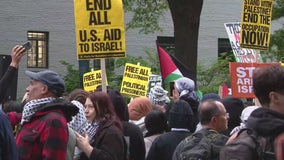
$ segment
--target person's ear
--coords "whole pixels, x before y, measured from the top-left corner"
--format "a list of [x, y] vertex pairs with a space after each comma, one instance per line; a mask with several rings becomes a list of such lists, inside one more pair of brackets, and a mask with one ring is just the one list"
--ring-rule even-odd
[[210, 123], [214, 125], [216, 124], [218, 120], [217, 121], [217, 116], [212, 116], [211, 121]]
[[48, 91], [48, 87], [45, 85], [43, 85], [41, 91], [42, 89], [42, 93], [47, 93]]
[[273, 91], [269, 93], [269, 95], [270, 103], [277, 104], [281, 103], [280, 102], [280, 94], [276, 92]]

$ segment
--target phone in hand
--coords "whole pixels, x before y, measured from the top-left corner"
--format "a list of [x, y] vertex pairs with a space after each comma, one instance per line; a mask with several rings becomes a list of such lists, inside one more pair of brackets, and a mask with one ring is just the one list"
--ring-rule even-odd
[[25, 42], [22, 46], [25, 48], [25, 51], [29, 51], [27, 50], [31, 49], [32, 46], [30, 41]]
[[173, 96], [173, 92], [175, 83], [174, 81], [169, 83], [170, 91], [170, 96]]

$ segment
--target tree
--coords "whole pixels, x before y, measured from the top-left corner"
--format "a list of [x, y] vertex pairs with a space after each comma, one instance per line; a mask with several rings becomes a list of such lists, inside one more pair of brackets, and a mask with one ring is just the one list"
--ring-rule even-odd
[[203, 94], [210, 93], [218, 93], [219, 86], [224, 82], [230, 82], [229, 62], [235, 62], [233, 53], [227, 55], [227, 53], [222, 53], [220, 57], [215, 61], [213, 62], [211, 66], [207, 67], [202, 65], [198, 65], [197, 72], [198, 70], [197, 83], [198, 87], [197, 87]]
[[[273, 33], [271, 36], [270, 46], [269, 49], [268, 53], [264, 52], [263, 51], [262, 57], [263, 57], [265, 61], [280, 61], [284, 62], [284, 29], [282, 28]], [[284, 0], [275, 0], [274, 5], [272, 16], [272, 20], [276, 20], [284, 16]]]
[[[174, 56], [188, 68], [188, 72], [182, 74], [196, 81], [197, 60], [198, 38], [200, 20], [200, 16], [203, 4], [203, 0], [167, 0], [168, 5], [171, 13], [174, 25], [175, 49], [175, 54]], [[141, 28], [140, 32], [145, 33], [152, 33], [157, 30], [161, 30], [158, 24], [160, 18], [167, 9], [166, 0], [154, 0], [150, 1], [142, 0], [123, 0], [124, 6], [125, 11], [132, 12], [134, 13], [133, 19], [127, 24], [127, 28]]]

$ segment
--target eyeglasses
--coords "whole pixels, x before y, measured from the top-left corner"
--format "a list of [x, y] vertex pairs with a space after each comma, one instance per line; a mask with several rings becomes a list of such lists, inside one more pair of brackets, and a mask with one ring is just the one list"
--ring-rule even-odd
[[229, 113], [225, 113], [225, 115], [221, 114], [223, 115], [219, 114], [213, 115], [214, 116], [225, 116], [226, 118], [230, 118]]
[[229, 113], [226, 113], [226, 118], [230, 118]]

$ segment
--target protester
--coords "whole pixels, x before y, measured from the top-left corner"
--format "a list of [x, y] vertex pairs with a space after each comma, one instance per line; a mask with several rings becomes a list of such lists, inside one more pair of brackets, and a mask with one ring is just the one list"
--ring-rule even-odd
[[244, 108], [244, 104], [241, 99], [229, 97], [222, 99], [221, 101], [225, 107], [227, 112], [229, 113], [230, 118], [228, 120], [228, 128], [224, 131], [221, 133], [227, 136], [230, 136], [230, 132], [237, 126], [241, 123], [241, 121], [240, 117], [242, 112]]
[[[1, 141], [0, 150], [0, 159], [3, 160], [17, 160], [19, 159], [18, 154], [18, 152], [14, 138], [13, 130], [8, 118], [5, 113], [1, 110], [0, 111], [0, 143]], [[11, 54], [11, 59], [12, 59], [10, 64], [4, 75], [1, 77], [0, 82], [0, 103], [3, 103], [3, 100], [5, 96], [7, 90], [11, 85], [10, 81], [11, 82], [16, 75], [21, 58], [25, 55], [25, 48], [19, 45], [17, 45], [12, 49]]]
[[199, 98], [194, 90], [195, 89], [195, 85], [194, 81], [186, 77], [182, 77], [176, 80], [175, 79], [173, 94], [173, 100], [176, 101], [179, 99], [184, 100], [189, 103], [189, 104], [192, 108], [192, 110], [194, 114], [193, 125], [193, 129], [192, 127], [191, 131], [196, 129], [196, 127], [199, 121], [198, 118], [198, 114]]
[[127, 104], [124, 98], [120, 93], [120, 92], [114, 89], [108, 89], [108, 91], [107, 92], [110, 98], [115, 109], [115, 111], [117, 115], [120, 119], [122, 123], [124, 136], [127, 141], [129, 153], [128, 158], [129, 156], [129, 160], [144, 160], [145, 158], [145, 145], [143, 136], [142, 132], [138, 126], [134, 124], [129, 122], [129, 116]]
[[[27, 103], [25, 104], [20, 123], [21, 125], [16, 137], [16, 142], [19, 152], [19, 160], [44, 159], [62, 160], [66, 158], [66, 154], [68, 139], [68, 130], [67, 123], [71, 120], [73, 115], [77, 114], [78, 108], [68, 101], [61, 97], [65, 90], [64, 80], [56, 73], [50, 70], [45, 70], [36, 73], [30, 71], [26, 71], [26, 75], [31, 78], [30, 85], [26, 89], [28, 96]], [[10, 114], [10, 119], [13, 125], [18, 123], [17, 115]]]
[[76, 141], [78, 148], [85, 152], [81, 155], [80, 160], [91, 160], [95, 159], [104, 160], [112, 159], [117, 160], [125, 160], [126, 156], [126, 148], [127, 148], [122, 131], [123, 130], [122, 125], [119, 119], [116, 115], [111, 101], [108, 95], [103, 92], [98, 91], [90, 94], [87, 98], [85, 103], [86, 115], [87, 119], [92, 125], [91, 127], [93, 128], [92, 133], [87, 134], [84, 136], [79, 135], [81, 134], [76, 133]]
[[[216, 100], [220, 101], [221, 99], [221, 98], [218, 94], [214, 93], [206, 93], [208, 94], [204, 94], [201, 100], [201, 102], [208, 100], [212, 99], [210, 100]], [[202, 129], [201, 123], [199, 122], [196, 127], [196, 128], [195, 132], [200, 131], [198, 130]]]
[[73, 115], [72, 121], [71, 121], [68, 123], [70, 127], [71, 128], [77, 132], [84, 137], [86, 130], [85, 131], [87, 124], [87, 119], [85, 113], [85, 109], [84, 105], [88, 94], [88, 92], [87, 92], [82, 89], [76, 89], [69, 93], [69, 94], [67, 99], [73, 103], [79, 110], [78, 115], [77, 113], [74, 117]]
[[147, 158], [148, 153], [153, 141], [159, 136], [167, 130], [167, 119], [165, 113], [159, 110], [153, 110], [147, 114], [145, 118], [145, 124], [147, 132], [146, 132], [144, 140], [145, 141], [146, 155], [145, 155]]
[[156, 138], [152, 144], [149, 151], [147, 158], [147, 160], [172, 160], [172, 158], [174, 151], [176, 147], [183, 139], [191, 134], [190, 129], [191, 127], [192, 129], [193, 121], [192, 123], [193, 117], [193, 112], [191, 108], [188, 103], [182, 100], [177, 100], [179, 101], [174, 102], [172, 107], [169, 113], [168, 119], [169, 123], [171, 129], [170, 132], [166, 132]]
[[67, 152], [67, 160], [70, 159], [74, 160], [78, 159], [81, 153], [81, 152], [76, 146], [75, 148], [76, 142], [76, 137], [74, 131], [78, 132], [80, 135], [84, 136], [86, 132], [87, 125], [87, 121], [85, 113], [85, 109], [83, 105], [85, 102], [88, 94], [89, 93], [81, 89], [75, 89], [69, 93], [67, 99], [76, 106], [79, 110], [79, 111], [76, 115], [72, 117], [72, 122], [71, 120], [68, 124], [69, 128], [69, 138]]
[[148, 97], [150, 101], [153, 106], [153, 109], [156, 110], [160, 110], [165, 113], [166, 111], [165, 107], [170, 101], [169, 97], [167, 95], [168, 91], [164, 90], [162, 86], [158, 85], [157, 85], [150, 89], [150, 91]]
[[[272, 65], [262, 68], [258, 68], [254, 71], [252, 81], [253, 83], [254, 93], [260, 102], [262, 107], [259, 108], [253, 111], [247, 121], [245, 130], [239, 132], [238, 136], [232, 141], [225, 146], [221, 151], [220, 155], [220, 159], [224, 160], [229, 159], [253, 159], [255, 160], [269, 158], [275, 158], [274, 153], [278, 150], [277, 146], [275, 149], [274, 143], [278, 144], [277, 143], [278, 138], [284, 131], [284, 80], [284, 68], [280, 66], [276, 65]], [[279, 153], [283, 155], [283, 150], [280, 148]], [[280, 146], [283, 146], [283, 142], [284, 141], [280, 142]], [[279, 152], [275, 154], [278, 156]]]
[[146, 115], [152, 110], [152, 106], [150, 101], [149, 98], [145, 97], [135, 97], [128, 105], [128, 109], [130, 121], [131, 122], [138, 126], [140, 126], [139, 127], [143, 133], [144, 135], [146, 131], [144, 120]]
[[228, 139], [227, 143], [230, 143], [237, 135], [239, 131], [246, 128], [247, 119], [248, 119], [252, 112], [258, 108], [260, 107], [258, 106], [250, 106], [246, 107], [242, 112], [241, 115], [240, 119], [241, 117], [241, 122], [239, 126], [235, 127], [231, 132], [230, 134], [230, 138]]
[[200, 122], [202, 126], [202, 129], [194, 133], [186, 138], [177, 146], [174, 154], [173, 155], [173, 160], [179, 160], [189, 158], [204, 159], [205, 156], [206, 159], [219, 160], [219, 155], [220, 149], [224, 146], [228, 139], [228, 137], [219, 133], [227, 129], [227, 125], [228, 117], [226, 110], [223, 104], [219, 101], [210, 99], [202, 102], [199, 107], [199, 114]]
[[245, 108], [244, 108], [242, 112], [240, 117], [241, 121], [240, 125], [235, 127], [231, 132], [230, 135], [232, 135], [240, 131], [241, 129], [246, 128], [246, 124], [248, 119], [251, 114], [255, 109], [259, 108], [259, 106], [249, 106]]
[[2, 110], [5, 112], [3, 113], [13, 112], [22, 113], [22, 111], [23, 109], [21, 104], [14, 100], [10, 100], [8, 101], [3, 103], [2, 106]]

